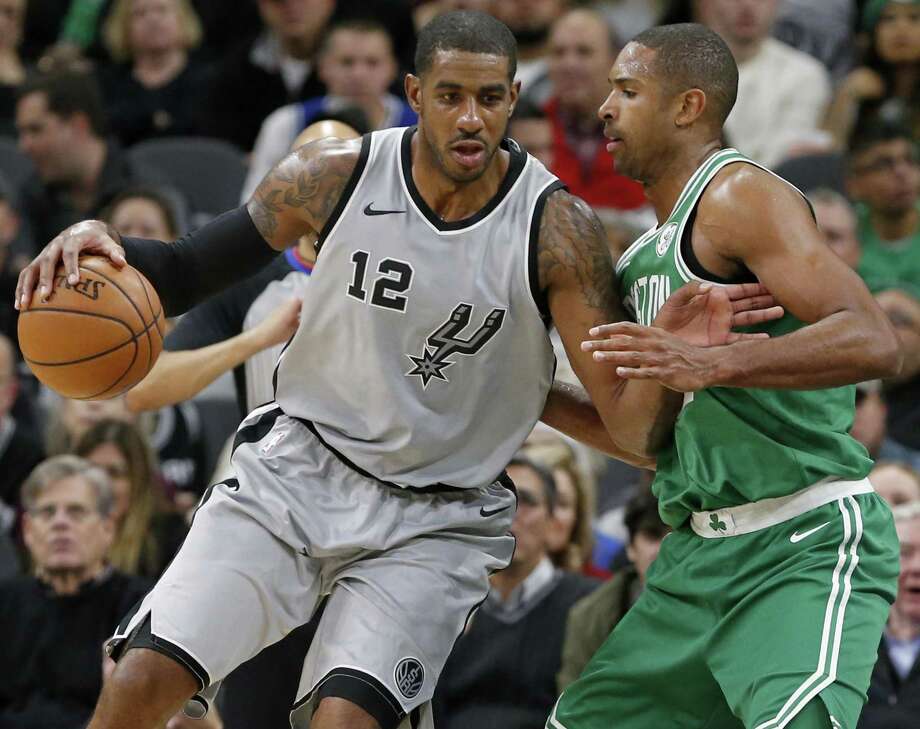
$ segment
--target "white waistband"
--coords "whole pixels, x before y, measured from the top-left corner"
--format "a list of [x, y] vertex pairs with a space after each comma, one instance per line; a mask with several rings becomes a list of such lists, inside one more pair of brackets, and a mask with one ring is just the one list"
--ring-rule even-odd
[[690, 524], [695, 533], [704, 538], [719, 538], [749, 533], [787, 521], [804, 513], [843, 497], [873, 492], [874, 488], [866, 477], [858, 481], [822, 481], [786, 497], [770, 498], [738, 506], [692, 514]]

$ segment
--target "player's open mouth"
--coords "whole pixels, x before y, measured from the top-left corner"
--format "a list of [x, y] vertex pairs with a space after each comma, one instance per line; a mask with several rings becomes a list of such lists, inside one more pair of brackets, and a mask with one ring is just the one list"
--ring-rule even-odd
[[615, 136], [606, 146], [607, 152], [611, 153], [615, 152], [617, 149], [623, 145], [623, 140]]
[[485, 152], [485, 147], [481, 143], [475, 142], [463, 142], [453, 145], [450, 149], [451, 153], [458, 163], [465, 167], [472, 168], [480, 166], [484, 160]]

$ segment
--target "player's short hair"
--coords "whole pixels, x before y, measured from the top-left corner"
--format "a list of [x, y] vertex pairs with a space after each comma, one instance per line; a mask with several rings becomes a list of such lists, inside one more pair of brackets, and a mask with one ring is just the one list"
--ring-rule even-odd
[[695, 23], [682, 23], [653, 27], [634, 37], [631, 41], [656, 51], [653, 71], [674, 90], [681, 89], [698, 88], [705, 93], [710, 107], [719, 126], [723, 125], [736, 102], [738, 86], [738, 70], [737, 65], [725, 41], [715, 32], [703, 25]]
[[50, 457], [35, 467], [22, 486], [21, 499], [26, 511], [34, 510], [42, 493], [53, 484], [74, 476], [82, 477], [95, 493], [98, 513], [104, 517], [110, 515], [114, 502], [114, 497], [110, 481], [106, 473], [99, 467], [80, 457], [68, 454]]
[[83, 113], [87, 118], [94, 134], [99, 137], [104, 137], [108, 131], [101, 91], [94, 77], [88, 73], [76, 71], [59, 71], [34, 76], [19, 87], [16, 96], [17, 100], [34, 93], [45, 94], [49, 111], [60, 117], [69, 119], [76, 113]]
[[543, 465], [524, 455], [518, 454], [508, 463], [508, 467], [516, 466], [526, 468], [534, 472], [538, 477], [543, 488], [547, 510], [551, 513], [553, 512], [557, 501], [557, 489], [555, 479], [551, 471]]
[[517, 69], [516, 40], [508, 27], [490, 15], [476, 11], [454, 11], [439, 15], [422, 28], [418, 36], [414, 61], [416, 74], [421, 76], [430, 70], [436, 53], [440, 51], [458, 51], [503, 56], [508, 59], [509, 82], [513, 81]]
[[662, 538], [668, 533], [669, 528], [660, 517], [657, 500], [648, 486], [640, 485], [626, 504], [623, 518], [628, 534], [630, 544], [634, 541], [637, 535], [642, 534], [654, 538]]

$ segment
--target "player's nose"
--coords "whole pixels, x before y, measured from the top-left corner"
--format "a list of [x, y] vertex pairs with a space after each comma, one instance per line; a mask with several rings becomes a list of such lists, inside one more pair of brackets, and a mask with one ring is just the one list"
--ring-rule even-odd
[[475, 99], [469, 99], [466, 103], [458, 120], [458, 127], [463, 131], [467, 133], [476, 132], [482, 129], [483, 125], [482, 116], [478, 105]]

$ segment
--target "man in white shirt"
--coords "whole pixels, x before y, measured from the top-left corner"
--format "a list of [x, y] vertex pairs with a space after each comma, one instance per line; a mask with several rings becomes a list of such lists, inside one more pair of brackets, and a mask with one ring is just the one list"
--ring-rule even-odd
[[829, 102], [831, 90], [828, 73], [822, 64], [814, 58], [771, 37], [771, 32], [780, 0], [698, 0], [696, 6], [697, 19], [718, 33], [727, 43], [738, 65], [739, 81], [737, 101], [725, 124], [729, 144], [765, 166], [774, 167], [801, 143], [812, 145], [823, 134], [818, 130]]

